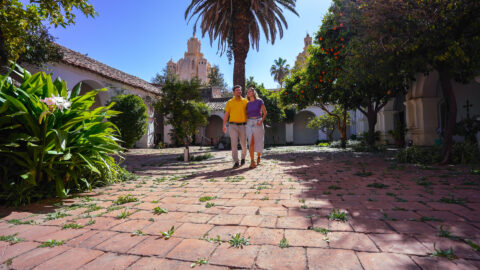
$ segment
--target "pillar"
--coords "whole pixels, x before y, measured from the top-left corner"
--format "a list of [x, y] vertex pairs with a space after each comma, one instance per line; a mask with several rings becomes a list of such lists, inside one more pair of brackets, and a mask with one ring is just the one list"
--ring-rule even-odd
[[407, 138], [412, 140], [415, 145], [433, 145], [438, 137], [439, 137], [437, 129], [438, 125], [438, 103], [440, 99], [439, 97], [419, 97], [417, 98], [412, 98], [406, 101], [406, 114], [408, 132], [407, 133]]
[[293, 133], [294, 129], [293, 127], [293, 123], [286, 123], [286, 130], [285, 128], [286, 134], [286, 144], [290, 144], [293, 143], [294, 139]]

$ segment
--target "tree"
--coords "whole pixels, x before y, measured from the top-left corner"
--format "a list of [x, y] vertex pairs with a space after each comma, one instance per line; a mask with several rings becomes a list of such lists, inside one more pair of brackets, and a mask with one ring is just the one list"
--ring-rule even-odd
[[207, 119], [209, 111], [208, 106], [202, 102], [202, 97], [199, 88], [201, 84], [198, 79], [193, 79], [190, 81], [166, 80], [165, 84], [163, 85], [160, 100], [157, 104], [161, 117], [165, 117], [166, 123], [173, 127], [171, 135], [174, 140], [181, 142], [185, 147], [186, 158], [188, 159], [189, 155], [189, 146], [199, 126], [206, 126], [208, 122]]
[[221, 91], [225, 91], [228, 87], [227, 83], [224, 81], [224, 77], [223, 73], [220, 72], [218, 65], [213, 65], [215, 66], [211, 67], [209, 74], [208, 72], [208, 77], [209, 81], [208, 85], [212, 87], [219, 87], [223, 90]]
[[[356, 108], [359, 103], [359, 97], [356, 93], [355, 89], [346, 84], [342, 76], [342, 69], [346, 62], [347, 53], [345, 49], [345, 43], [351, 38], [348, 30], [343, 23], [337, 24], [335, 14], [336, 6], [335, 4], [330, 7], [329, 11], [325, 16], [319, 31], [315, 34], [314, 45], [310, 49], [310, 55], [305, 67], [293, 73], [285, 80], [286, 85], [280, 96], [284, 105], [295, 104], [301, 109], [311, 105], [317, 105], [328, 114], [338, 119], [338, 127], [341, 134], [342, 147], [346, 147], [348, 119], [347, 111]], [[327, 105], [333, 105], [335, 104], [341, 105], [342, 110], [339, 112], [334, 112], [328, 109]]]
[[460, 0], [455, 1], [447, 0], [391, 0], [387, 1], [365, 0], [358, 4], [365, 14], [357, 24], [362, 26], [362, 34], [378, 42], [384, 51], [403, 56], [405, 61], [416, 67], [415, 71], [427, 73], [433, 70], [438, 71], [441, 89], [447, 104], [447, 118], [442, 153], [443, 157], [442, 164], [448, 162], [452, 149], [453, 142], [452, 137], [456, 125], [457, 107], [455, 93], [452, 86], [452, 80], [462, 83], [470, 82], [480, 68], [480, 15], [480, 1]]
[[148, 122], [147, 107], [141, 97], [130, 94], [126, 95], [118, 95], [112, 98], [110, 102], [115, 102], [111, 109], [122, 113], [112, 117], [111, 122], [115, 124], [120, 131], [120, 135], [123, 142], [123, 146], [130, 149], [146, 132]]
[[[22, 54], [27, 54], [22, 60], [35, 59], [41, 61], [49, 60], [49, 56], [55, 56], [56, 48], [50, 41], [53, 40], [43, 23], [46, 23], [55, 27], [59, 26], [64, 27], [73, 24], [76, 16], [73, 10], [78, 10], [86, 16], [93, 17], [96, 13], [92, 5], [88, 3], [88, 0], [64, 0], [60, 1], [44, 0], [31, 0], [27, 1], [11, 0], [5, 0], [0, 2], [0, 66], [4, 67], [8, 64], [8, 60], [16, 61]], [[41, 51], [31, 46], [40, 45]], [[32, 57], [35, 52], [36, 56]], [[51, 52], [46, 54], [44, 52]]]
[[157, 72], [154, 78], [151, 79], [151, 83], [155, 84], [164, 85], [167, 80], [174, 81], [178, 79], [178, 77], [174, 70], [165, 67], [162, 72], [162, 74], [161, 74]]
[[[304, 79], [298, 83], [305, 86], [300, 91], [310, 92], [307, 96], [308, 104], [318, 103], [341, 104], [346, 108], [359, 109], [368, 119], [369, 129], [367, 142], [372, 146], [375, 142], [375, 128], [378, 113], [387, 103], [393, 97], [406, 92], [408, 79], [413, 76], [410, 67], [404, 65], [399, 56], [385, 53], [378, 49], [379, 43], [360, 35], [357, 26], [359, 18], [366, 15], [350, 0], [335, 0], [329, 10], [323, 21], [319, 31], [315, 35], [314, 44], [310, 49], [310, 56], [305, 64], [304, 68], [296, 72], [297, 76]], [[340, 123], [343, 127], [340, 131], [346, 140], [346, 124]], [[291, 79], [290, 83], [294, 83], [295, 79]], [[345, 121], [348, 117], [341, 116]], [[286, 88], [293, 88], [291, 84]], [[298, 96], [303, 98], [303, 94]]]
[[283, 81], [290, 71], [290, 65], [286, 63], [286, 59], [282, 59], [281, 56], [278, 60], [274, 60], [274, 65], [272, 65], [270, 70], [271, 74], [274, 78], [274, 80], [280, 84], [280, 88], [283, 88]]
[[[335, 130], [338, 126], [338, 118], [332, 115], [344, 115], [341, 107], [337, 105], [336, 105], [332, 111], [332, 114], [327, 113], [317, 117], [315, 117], [308, 122], [307, 126], [308, 128], [317, 129], [319, 129], [327, 135], [328, 141], [333, 141], [333, 134]], [[348, 112], [347, 113], [347, 124], [350, 124], [350, 116]]]
[[234, 1], [218, 0], [192, 0], [185, 12], [185, 17], [189, 22], [193, 17], [197, 17], [194, 26], [194, 34], [198, 22], [200, 19], [200, 28], [203, 36], [208, 32], [211, 44], [217, 38], [219, 51], [224, 52], [227, 48], [227, 54], [231, 60], [233, 54], [234, 64], [233, 84], [242, 86], [243, 94], [245, 94], [245, 61], [251, 44], [253, 48], [258, 50], [261, 28], [267, 41], [274, 44], [278, 32], [281, 39], [283, 36], [283, 27], [288, 28], [288, 25], [283, 14], [283, 9], [286, 9], [298, 15], [295, 9], [296, 0], [238, 0]]

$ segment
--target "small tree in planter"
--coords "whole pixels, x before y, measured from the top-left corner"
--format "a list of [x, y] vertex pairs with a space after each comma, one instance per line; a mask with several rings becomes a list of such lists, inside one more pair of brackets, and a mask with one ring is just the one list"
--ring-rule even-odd
[[167, 80], [162, 87], [160, 100], [156, 106], [161, 115], [160, 117], [165, 117], [166, 123], [173, 127], [171, 135], [174, 140], [182, 142], [185, 147], [185, 161], [189, 161], [189, 146], [199, 126], [204, 126], [208, 123], [207, 119], [209, 112], [207, 105], [201, 102], [202, 100], [201, 92], [199, 91], [200, 83], [199, 79], [193, 79], [190, 81], [185, 81]]
[[[327, 135], [328, 141], [333, 141], [333, 134], [339, 123], [339, 119], [331, 114], [326, 113], [318, 117], [313, 118], [307, 125], [308, 128], [317, 129], [319, 129]], [[336, 105], [332, 113], [340, 115], [343, 114], [342, 109], [340, 106]], [[350, 123], [350, 119], [348, 111], [347, 113], [347, 125], [351, 124]]]

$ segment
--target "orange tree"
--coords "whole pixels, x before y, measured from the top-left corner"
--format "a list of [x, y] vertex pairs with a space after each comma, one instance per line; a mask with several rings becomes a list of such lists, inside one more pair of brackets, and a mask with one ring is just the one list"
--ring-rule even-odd
[[348, 60], [343, 67], [342, 77], [345, 84], [355, 89], [356, 99], [358, 100], [357, 109], [364, 114], [368, 121], [368, 134], [367, 143], [372, 146], [375, 142], [375, 126], [377, 122], [377, 115], [390, 100], [401, 95], [405, 95], [408, 89], [408, 84], [413, 78], [413, 74], [412, 69], [395, 54], [385, 53], [378, 49], [379, 44], [356, 34], [352, 38], [348, 46], [349, 50]]
[[362, 35], [377, 42], [383, 51], [403, 57], [403, 61], [414, 67], [415, 71], [427, 73], [434, 70], [438, 71], [441, 90], [447, 104], [447, 119], [442, 152], [443, 158], [442, 163], [446, 163], [449, 159], [452, 149], [452, 137], [456, 123], [457, 111], [456, 97], [452, 85], [452, 81], [467, 83], [477, 74], [480, 68], [480, 1], [462, 0], [364, 0], [354, 3], [365, 15], [357, 22], [356, 26]]
[[378, 48], [378, 42], [362, 34], [363, 28], [359, 28], [357, 24], [364, 21], [365, 13], [353, 0], [335, 0], [332, 5], [315, 37], [305, 69], [299, 71], [288, 79], [286, 83], [286, 88], [282, 95], [283, 103], [294, 103], [304, 107], [313, 104], [317, 104], [328, 113], [335, 115], [339, 121], [338, 126], [342, 136], [342, 141], [346, 140], [346, 110], [344, 115], [333, 114], [323, 105], [328, 104], [340, 104], [345, 110], [357, 109], [367, 117], [369, 126], [367, 143], [374, 145], [374, 131], [378, 113], [391, 98], [406, 92], [406, 84], [412, 76], [409, 67], [395, 54], [384, 52]]
[[[317, 105], [322, 108], [325, 112], [337, 119], [338, 128], [341, 134], [342, 147], [346, 146], [347, 111], [355, 108], [358, 101], [358, 96], [355, 89], [350, 87], [346, 84], [342, 74], [347, 55], [346, 45], [351, 38], [351, 34], [345, 24], [338, 19], [343, 15], [345, 7], [340, 1], [335, 1], [324, 18], [320, 30], [315, 34], [314, 45], [310, 49], [310, 54], [305, 67], [295, 72], [285, 80], [285, 88], [281, 94], [281, 99], [283, 104], [295, 104], [301, 109], [311, 105]], [[342, 107], [341, 114], [335, 113], [326, 105], [338, 104]]]

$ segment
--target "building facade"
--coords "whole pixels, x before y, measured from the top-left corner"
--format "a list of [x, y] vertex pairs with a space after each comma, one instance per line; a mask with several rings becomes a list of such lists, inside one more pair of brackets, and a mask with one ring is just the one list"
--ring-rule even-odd
[[199, 78], [203, 84], [208, 84], [208, 76], [211, 67], [209, 62], [204, 57], [203, 53], [201, 53], [201, 42], [194, 36], [188, 40], [187, 45], [187, 50], [184, 54], [184, 57], [179, 60], [175, 63], [172, 58], [167, 64], [167, 70], [173, 72], [177, 75], [180, 80], [190, 80], [194, 78]]
[[33, 73], [41, 70], [52, 75], [52, 79], [60, 78], [66, 82], [68, 89], [72, 89], [81, 83], [81, 94], [97, 89], [106, 88], [107, 90], [98, 93], [95, 98], [94, 108], [106, 105], [112, 97], [121, 94], [133, 94], [141, 97], [147, 106], [148, 121], [146, 134], [140, 140], [136, 142], [135, 147], [144, 148], [154, 147], [155, 128], [154, 124], [155, 120], [154, 115], [153, 103], [160, 90], [151, 84], [139, 78], [116, 69], [80, 53], [61, 46], [60, 50], [63, 55], [63, 59], [57, 63], [49, 63], [45, 65], [40, 69], [36, 67], [27, 67], [28, 70]]
[[[148, 110], [148, 123], [147, 132], [134, 146], [143, 148], [154, 147], [160, 140], [168, 145], [172, 143], [170, 136], [171, 127], [163, 124], [158, 125], [154, 113], [153, 105], [161, 90], [158, 86], [149, 83], [139, 78], [121, 71], [67, 48], [59, 46], [64, 56], [60, 63], [52, 63], [45, 65], [41, 70], [52, 74], [53, 79], [58, 77], [66, 81], [68, 89], [73, 89], [77, 84], [82, 83], [81, 93], [84, 93], [94, 89], [107, 88], [108, 91], [101, 92], [97, 95], [94, 107], [103, 106], [114, 96], [120, 94], [134, 94], [140, 96], [146, 103]], [[388, 132], [404, 124], [408, 130], [406, 137], [416, 145], [433, 145], [441, 141], [441, 134], [445, 127], [446, 115], [446, 102], [442, 94], [438, 72], [432, 72], [427, 75], [419, 74], [411, 84], [406, 95], [394, 98], [379, 112], [376, 130], [380, 132], [382, 142], [391, 144], [395, 141]], [[320, 140], [326, 140], [327, 136], [321, 131], [307, 128], [307, 124], [311, 118], [326, 114], [319, 106], [311, 106], [297, 112], [292, 123], [276, 123], [266, 127], [265, 132], [265, 144], [270, 145], [295, 144], [300, 145], [313, 144]], [[195, 143], [205, 145], [216, 145], [220, 142], [229, 143], [228, 134], [223, 134], [222, 127], [225, 103], [229, 98], [223, 97], [219, 88], [204, 88], [203, 93], [204, 99], [211, 110], [207, 126], [199, 128], [199, 132], [195, 137]], [[166, 65], [175, 71], [181, 80], [189, 80], [196, 77], [206, 84], [210, 65], [201, 52], [201, 44], [197, 38], [193, 37], [188, 42], [186, 55], [175, 64], [172, 60]], [[457, 122], [469, 117], [480, 117], [480, 75], [467, 84], [452, 83], [456, 95], [457, 109]], [[351, 124], [347, 130], [347, 136], [360, 135], [368, 130], [368, 120], [359, 110], [350, 112]], [[311, 38], [308, 34], [304, 40], [304, 49], [297, 57], [296, 66], [303, 65], [305, 59], [308, 55], [308, 48], [311, 44]], [[27, 67], [32, 72], [40, 71], [35, 67]], [[340, 139], [340, 132], [335, 132], [334, 139]], [[462, 141], [463, 137], [455, 136], [455, 141]], [[480, 142], [480, 131], [476, 136]]]

